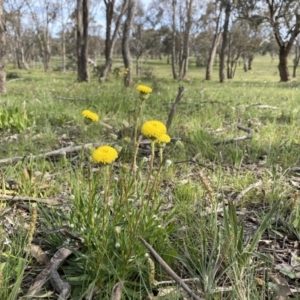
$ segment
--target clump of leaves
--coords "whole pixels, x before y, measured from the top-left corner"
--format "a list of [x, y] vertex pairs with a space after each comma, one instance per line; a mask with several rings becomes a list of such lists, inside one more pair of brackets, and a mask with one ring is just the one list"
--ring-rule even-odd
[[27, 128], [33, 125], [34, 122], [27, 117], [27, 115], [26, 110], [23, 110], [18, 107], [6, 107], [8, 108], [4, 108], [0, 109], [0, 130], [6, 130], [8, 129], [14, 132], [18, 132], [18, 133], [23, 131]]

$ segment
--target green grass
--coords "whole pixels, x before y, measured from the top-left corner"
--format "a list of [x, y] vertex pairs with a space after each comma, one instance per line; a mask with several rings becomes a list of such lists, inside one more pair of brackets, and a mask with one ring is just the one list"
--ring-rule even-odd
[[[204, 80], [205, 70], [196, 67], [192, 58], [189, 67], [189, 80], [175, 81], [171, 79], [171, 67], [164, 60], [143, 62], [143, 67], [153, 72], [154, 77], [135, 77], [133, 88], [123, 88], [122, 79], [111, 75], [106, 83], [100, 85], [96, 75], [92, 74], [90, 83], [76, 83], [76, 73], [44, 72], [40, 70], [25, 71], [8, 68], [8, 72], [16, 72], [19, 78], [7, 81], [8, 93], [0, 96], [0, 157], [25, 157], [18, 162], [1, 164], [1, 194], [16, 194], [25, 197], [61, 199], [64, 205], [54, 206], [37, 203], [38, 221], [33, 225], [32, 218], [34, 209], [29, 201], [0, 201], [0, 299], [24, 299], [30, 286], [44, 266], [37, 255], [30, 252], [30, 244], [39, 245], [49, 260], [59, 248], [67, 245], [74, 252], [59, 268], [60, 277], [71, 285], [71, 299], [109, 299], [115, 284], [124, 280], [122, 299], [144, 299], [157, 293], [157, 299], [179, 299], [187, 297], [179, 287], [166, 296], [161, 295], [168, 290], [164, 285], [155, 286], [151, 280], [152, 274], [157, 282], [171, 279], [160, 265], [155, 262], [155, 271], [151, 271], [148, 253], [137, 237], [144, 237], [181, 278], [197, 278], [196, 283], [188, 283], [195, 293], [206, 299], [269, 299], [276, 296], [276, 285], [271, 281], [274, 271], [289, 280], [291, 286], [297, 287], [296, 273], [293, 269], [286, 273], [275, 270], [278, 260], [267, 248], [281, 249], [284, 237], [288, 236], [287, 243], [292, 250], [292, 240], [299, 238], [298, 174], [287, 171], [299, 165], [300, 124], [299, 111], [300, 95], [298, 91], [300, 84], [297, 78], [288, 83], [279, 83], [277, 62], [265, 56], [255, 58], [252, 71], [244, 72], [239, 65], [234, 79], [225, 84], [219, 84], [217, 67], [210, 82]], [[138, 84], [148, 85], [154, 90], [144, 104], [137, 131], [146, 120], [166, 121], [179, 87], [184, 86], [186, 91], [177, 109], [169, 134], [173, 139], [164, 150], [164, 160], [160, 165], [158, 156], [151, 162], [143, 157], [149, 155], [149, 150], [140, 150], [137, 157], [138, 168], [136, 174], [131, 170], [134, 148], [132, 134], [140, 101], [138, 93], [134, 87]], [[48, 158], [33, 156], [65, 147], [99, 142], [113, 146], [119, 151], [119, 158], [113, 167], [96, 170], [89, 149]], [[89, 109], [100, 115], [100, 122], [85, 126], [81, 114], [83, 109]], [[247, 133], [237, 129], [237, 122], [252, 130], [252, 138], [233, 143], [220, 143]], [[38, 295], [47, 295], [47, 299], [57, 299], [51, 284], [45, 284]], [[12, 180], [19, 186], [13, 192], [4, 180]], [[245, 191], [235, 208], [231, 203], [242, 191]], [[246, 191], [248, 187], [260, 181], [258, 187]], [[69, 236], [58, 232], [62, 228], [67, 228]], [[172, 165], [164, 165], [167, 158]], [[34, 232], [32, 243], [29, 232]], [[121, 66], [120, 60], [114, 66]], [[266, 245], [264, 240], [272, 241]]]

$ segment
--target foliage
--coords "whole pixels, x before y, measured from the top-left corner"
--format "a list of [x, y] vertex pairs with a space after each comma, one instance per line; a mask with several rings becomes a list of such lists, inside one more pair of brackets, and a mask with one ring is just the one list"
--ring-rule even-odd
[[[23, 81], [11, 81], [10, 94], [1, 96], [1, 101], [9, 100], [10, 107], [3, 105], [3, 110], [14, 107], [26, 100], [26, 115], [31, 122], [31, 130], [11, 135], [12, 126], [2, 130], [4, 146], [0, 148], [2, 158], [18, 156], [21, 160], [12, 164], [2, 164], [1, 194], [54, 199], [62, 199], [63, 203], [58, 207], [37, 203], [37, 225], [34, 230], [31, 246], [39, 246], [48, 259], [61, 247], [72, 249], [73, 253], [59, 268], [60, 277], [71, 285], [72, 299], [87, 297], [98, 299], [109, 299], [115, 284], [123, 281], [122, 299], [137, 299], [149, 297], [176, 299], [187, 296], [170, 282], [175, 291], [163, 296], [168, 289], [159, 282], [171, 280], [167, 273], [156, 263], [151, 262], [146, 249], [136, 238], [140, 236], [150, 243], [179, 276], [185, 279], [196, 278], [195, 282], [186, 281], [200, 296], [205, 291], [207, 299], [271, 299], [276, 292], [277, 285], [271, 282], [269, 275], [276, 272], [293, 283], [296, 272], [287, 270], [275, 271], [280, 265], [272, 254], [281, 245], [299, 237], [299, 204], [297, 192], [299, 181], [295, 167], [299, 164], [298, 146], [299, 142], [298, 92], [299, 84], [295, 81], [288, 84], [277, 83], [277, 66], [264, 57], [256, 57], [253, 71], [245, 73], [238, 65], [235, 79], [224, 85], [217, 84], [216, 74], [212, 82], [205, 82], [194, 65], [190, 67], [191, 77], [189, 82], [175, 82], [168, 79], [169, 66], [161, 61], [150, 61], [158, 76], [154, 81], [142, 82], [136, 77], [134, 88], [125, 88], [118, 78], [110, 78], [109, 82], [99, 85], [96, 78], [89, 84], [74, 84], [74, 74], [31, 72], [20, 71]], [[22, 298], [45, 265], [28, 249], [30, 224], [34, 219], [34, 207], [26, 201], [0, 201], [0, 265], [0, 299]], [[171, 139], [164, 147], [141, 136], [142, 125], [150, 120], [166, 120], [178, 88], [183, 84], [187, 90], [178, 107], [168, 134]], [[86, 142], [108, 145], [118, 152], [110, 158], [108, 165], [92, 161], [93, 148], [44, 157], [43, 153], [62, 148], [81, 145]], [[238, 122], [252, 131], [252, 139], [226, 143], [233, 138], [246, 135], [235, 126]], [[93, 122], [85, 122], [81, 112], [87, 108], [102, 116]], [[153, 91], [146, 100], [136, 89], [138, 85], [151, 86]], [[38, 296], [56, 297], [49, 283]], [[18, 186], [15, 190], [6, 182], [16, 181]], [[169, 141], [166, 136], [158, 136], [158, 140]], [[249, 223], [254, 224], [249, 234]], [[254, 188], [247, 189], [258, 182]]]
[[26, 110], [22, 110], [18, 107], [3, 107], [0, 111], [0, 130], [10, 130], [13, 132], [21, 132], [25, 130], [27, 128], [33, 125], [34, 123], [32, 120], [28, 119], [27, 115]]

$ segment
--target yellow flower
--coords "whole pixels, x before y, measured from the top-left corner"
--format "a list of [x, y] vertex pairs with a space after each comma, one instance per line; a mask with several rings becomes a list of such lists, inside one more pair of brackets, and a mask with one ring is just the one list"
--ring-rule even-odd
[[148, 138], [156, 140], [157, 139], [162, 135], [166, 134], [167, 130], [166, 126], [161, 122], [160, 121], [152, 120], [150, 121], [148, 121], [143, 124], [141, 130], [144, 136], [148, 137]]
[[118, 158], [118, 154], [116, 150], [113, 147], [104, 145], [106, 146], [101, 146], [94, 151], [92, 155], [93, 161], [96, 163], [107, 164], [111, 164]]
[[146, 94], [148, 94], [152, 92], [152, 89], [150, 87], [142, 85], [138, 85], [136, 89], [138, 91], [141, 93]]
[[171, 139], [169, 135], [167, 134], [163, 134], [159, 136], [156, 140], [157, 143], [161, 143], [165, 144], [170, 142]]
[[82, 114], [82, 115], [85, 119], [86, 124], [88, 124], [92, 122], [97, 122], [99, 120], [99, 116], [95, 113], [94, 113], [89, 110], [83, 110], [81, 114]]
[[140, 92], [140, 98], [142, 101], [148, 99], [149, 95], [152, 91], [152, 89], [150, 87], [142, 85], [138, 85], [136, 89], [136, 90]]

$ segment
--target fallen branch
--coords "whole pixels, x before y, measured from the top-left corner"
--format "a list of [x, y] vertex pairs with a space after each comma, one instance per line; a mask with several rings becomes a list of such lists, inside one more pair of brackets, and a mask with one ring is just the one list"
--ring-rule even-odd
[[42, 270], [36, 278], [34, 282], [29, 289], [26, 298], [30, 299], [37, 294], [37, 293], [48, 280], [51, 280], [51, 283], [55, 289], [57, 291], [60, 293], [59, 298], [60, 300], [68, 298], [71, 292], [71, 286], [67, 283], [62, 281], [57, 270], [59, 266], [66, 258], [72, 254], [72, 251], [66, 248], [60, 248], [53, 256], [50, 261], [47, 265], [44, 270]]
[[243, 140], [245, 140], [252, 139], [253, 135], [252, 134], [252, 130], [249, 128], [243, 127], [242, 125], [238, 124], [237, 123], [237, 127], [238, 129], [247, 133], [247, 135], [233, 138], [234, 139], [231, 139], [223, 141], [219, 141], [214, 143], [215, 146], [224, 144], [228, 144], [236, 142]]
[[167, 264], [152, 247], [152, 246], [145, 241], [142, 237], [138, 237], [138, 238], [142, 243], [149, 251], [153, 257], [164, 269], [168, 274], [192, 299], [197, 300], [204, 300], [204, 299], [197, 296], [185, 283]]
[[177, 108], [177, 106], [186, 90], [184, 87], [179, 87], [177, 96], [175, 100], [169, 113], [168, 118], [166, 124], [167, 129], [171, 128], [170, 127], [174, 116]]
[[286, 169], [283, 174], [284, 175], [285, 175], [291, 172], [298, 173], [300, 172], [300, 167], [291, 167], [287, 169]]
[[[156, 282], [155, 284], [156, 286], [161, 285], [168, 285], [176, 283], [176, 281], [172, 280], [167, 280], [169, 281], [164, 281]], [[198, 282], [201, 280], [198, 278], [189, 278], [185, 279], [182, 279], [183, 282]]]
[[79, 100], [84, 101], [84, 99], [82, 98], [74, 98], [66, 97], [58, 96], [53, 97], [60, 100]]
[[54, 269], [52, 269], [51, 272], [50, 280], [51, 284], [53, 287], [59, 294], [58, 300], [64, 300], [68, 299], [71, 293], [71, 285], [68, 283], [63, 281], [60, 277], [59, 273]]
[[13, 79], [6, 81], [9, 83], [16, 81], [21, 81], [25, 79], [23, 78], [17, 78]]
[[25, 160], [27, 158], [34, 159], [41, 158], [45, 158], [55, 156], [64, 155], [67, 153], [78, 152], [82, 150], [82, 149], [86, 149], [90, 147], [98, 147], [104, 143], [88, 143], [83, 145], [77, 146], [70, 146], [66, 147], [56, 150], [41, 154], [35, 155], [31, 155], [20, 157], [14, 157], [10, 158], [0, 159], [0, 164], [11, 163], [12, 163]]
[[265, 108], [274, 109], [278, 109], [278, 107], [274, 106], [272, 106], [260, 103], [255, 103], [253, 104], [244, 106], [246, 107], [244, 108], [255, 107], [265, 109]]
[[234, 201], [232, 201], [235, 206], [242, 198], [243, 198], [245, 194], [249, 192], [251, 190], [258, 187], [262, 184], [262, 181], [261, 180], [257, 181], [257, 182], [250, 185], [239, 193], [233, 200]]
[[45, 199], [41, 198], [29, 197], [25, 196], [13, 195], [0, 194], [0, 202], [9, 200], [10, 201], [30, 201], [35, 202], [42, 203], [54, 206], [63, 204], [63, 201], [58, 199], [54, 199], [46, 198]]

